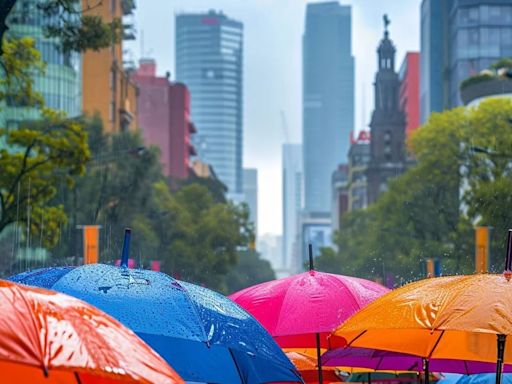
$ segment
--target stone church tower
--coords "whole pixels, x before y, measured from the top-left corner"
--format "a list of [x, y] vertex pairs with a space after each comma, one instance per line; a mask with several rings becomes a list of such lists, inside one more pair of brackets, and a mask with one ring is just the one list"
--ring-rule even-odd
[[405, 171], [406, 160], [405, 141], [405, 127], [406, 123], [405, 116], [400, 107], [399, 98], [400, 81], [398, 75], [395, 71], [395, 47], [390, 39], [388, 30], [389, 20], [385, 14], [384, 19], [385, 28], [384, 35], [377, 50], [378, 56], [378, 71], [374, 82], [375, 106], [370, 125], [371, 130], [370, 161], [367, 171], [368, 189], [368, 203], [374, 203], [381, 193], [387, 190], [387, 180], [397, 176]]

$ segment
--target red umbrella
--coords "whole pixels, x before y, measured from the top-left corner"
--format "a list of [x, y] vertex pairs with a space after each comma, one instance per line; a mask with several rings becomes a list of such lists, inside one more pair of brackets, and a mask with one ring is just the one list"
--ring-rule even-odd
[[127, 382], [132, 383], [154, 383], [179, 384], [183, 383], [182, 379], [168, 366], [166, 362], [131, 331], [112, 318], [91, 305], [61, 293], [19, 285], [15, 283], [0, 280], [0, 377], [7, 382], [40, 384], [60, 383], [102, 384]]

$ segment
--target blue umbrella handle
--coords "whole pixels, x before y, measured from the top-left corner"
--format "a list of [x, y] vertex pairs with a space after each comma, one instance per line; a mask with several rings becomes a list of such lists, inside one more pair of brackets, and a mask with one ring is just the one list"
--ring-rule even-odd
[[129, 250], [131, 234], [131, 230], [130, 227], [125, 229], [124, 239], [121, 258], [121, 264], [120, 262], [121, 267], [128, 268]]

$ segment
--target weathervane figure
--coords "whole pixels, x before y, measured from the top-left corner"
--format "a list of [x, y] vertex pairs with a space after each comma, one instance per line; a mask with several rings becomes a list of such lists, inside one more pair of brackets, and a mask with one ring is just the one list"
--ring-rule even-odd
[[388, 27], [391, 22], [390, 19], [389, 19], [387, 14], [384, 14], [383, 17], [384, 24], [385, 30], [385, 34], [387, 37], [388, 33]]

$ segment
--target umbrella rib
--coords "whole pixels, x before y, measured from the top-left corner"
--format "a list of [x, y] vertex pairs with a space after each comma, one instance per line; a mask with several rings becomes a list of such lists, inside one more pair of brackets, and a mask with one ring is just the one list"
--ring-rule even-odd
[[469, 375], [469, 371], [468, 367], [467, 362], [468, 361], [464, 360], [464, 364], [466, 371], [466, 375]]
[[367, 331], [368, 330], [363, 330], [362, 332], [353, 339], [347, 344], [347, 347], [351, 347], [354, 342], [359, 338], [364, 335]]
[[443, 330], [440, 335], [432, 349], [429, 354], [427, 358], [428, 359], [430, 359], [432, 356], [440, 341], [443, 336], [445, 331]]
[[243, 376], [240, 368], [231, 348], [227, 348], [229, 351], [233, 361], [237, 369], [238, 374], [239, 374], [241, 381], [242, 384], [246, 384], [246, 381]]
[[76, 379], [77, 383], [77, 384], [81, 384], [81, 382], [78, 372], [74, 372], [74, 375]]

